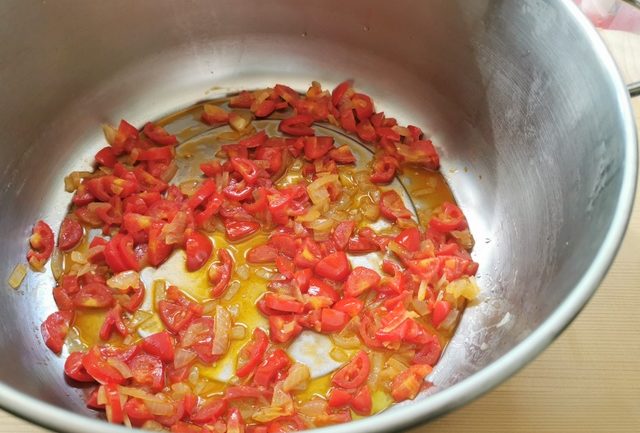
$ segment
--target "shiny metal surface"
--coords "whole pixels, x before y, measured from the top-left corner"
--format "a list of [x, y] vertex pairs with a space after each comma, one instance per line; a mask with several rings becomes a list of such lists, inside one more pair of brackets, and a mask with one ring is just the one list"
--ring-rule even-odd
[[27, 236], [34, 221], [42, 217], [57, 227], [70, 197], [63, 189], [62, 178], [68, 171], [87, 168], [94, 153], [103, 145], [99, 123], [116, 122], [122, 117], [138, 124], [199, 100], [242, 88], [262, 87], [282, 81], [302, 90], [314, 79], [329, 87], [346, 78], [355, 78], [357, 86], [378, 101], [378, 108], [405, 122], [424, 126], [440, 150], [445, 173], [478, 241], [473, 254], [479, 263], [482, 300], [468, 309], [453, 340], [431, 378], [437, 385], [426, 392], [431, 395], [368, 419], [325, 429], [333, 433], [392, 431], [423, 421], [463, 404], [506, 379], [548, 345], [583, 307], [604, 275], [623, 236], [632, 201], [636, 177], [636, 139], [627, 95], [612, 61], [598, 36], [570, 1], [350, 1], [174, 1], [53, 2], [16, 0], [0, 3], [0, 74], [0, 131], [0, 234], [4, 242], [0, 252], [0, 406], [37, 423], [68, 432], [125, 432], [120, 428], [92, 419], [75, 390], [65, 384], [60, 360], [46, 350], [39, 337], [38, 325], [54, 307], [50, 274], [31, 274], [18, 292], [4, 283], [15, 264], [24, 260]]

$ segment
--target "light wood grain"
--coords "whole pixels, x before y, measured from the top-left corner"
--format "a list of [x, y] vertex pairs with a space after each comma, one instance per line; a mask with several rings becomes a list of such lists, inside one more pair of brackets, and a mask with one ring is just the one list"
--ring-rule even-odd
[[[515, 376], [494, 390], [463, 408], [425, 425], [413, 429], [409, 433], [452, 433], [456, 432], [499, 433], [594, 433], [598, 432], [617, 433], [637, 433], [640, 429], [640, 259], [638, 252], [640, 240], [640, 192], [636, 197], [636, 204], [628, 230], [616, 260], [604, 282], [592, 300], [568, 329], [539, 357]], [[0, 433], [48, 433], [44, 430], [0, 410]], [[636, 124], [640, 126], [640, 97], [632, 102], [636, 117]], [[632, 70], [626, 77], [639, 79]], [[625, 57], [639, 51], [625, 51]], [[634, 60], [623, 64], [633, 64]]]

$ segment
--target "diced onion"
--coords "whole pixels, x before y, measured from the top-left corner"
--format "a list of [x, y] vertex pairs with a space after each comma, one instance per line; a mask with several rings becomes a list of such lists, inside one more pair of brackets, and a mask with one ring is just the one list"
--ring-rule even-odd
[[452, 295], [457, 298], [461, 296], [469, 300], [474, 300], [479, 294], [480, 290], [476, 282], [475, 277], [468, 277], [464, 276], [460, 278], [449, 283], [446, 287], [446, 292]]
[[245, 280], [249, 279], [249, 267], [246, 263], [236, 268], [236, 273], [240, 279]]
[[153, 420], [149, 420], [144, 423], [141, 428], [145, 431], [153, 431], [164, 432], [166, 431], [163, 425]]
[[441, 330], [448, 331], [453, 330], [457, 322], [458, 317], [460, 312], [456, 309], [452, 309], [448, 314], [446, 318], [439, 324], [438, 329]]
[[327, 185], [334, 183], [339, 185], [338, 179], [338, 175], [334, 174], [319, 177], [307, 186], [307, 190], [309, 197], [313, 204], [321, 207], [325, 209], [328, 209], [330, 198], [329, 193], [327, 189]]
[[228, 301], [232, 299], [235, 296], [239, 289], [241, 285], [239, 281], [235, 280], [229, 284], [229, 285], [222, 299]]
[[25, 264], [19, 263], [14, 268], [8, 279], [8, 283], [13, 289], [17, 289], [19, 287], [26, 276], [27, 272], [27, 268]]
[[227, 352], [229, 344], [229, 331], [231, 327], [231, 317], [228, 311], [223, 307], [217, 304], [216, 309], [215, 318], [214, 322], [215, 322], [214, 338], [212, 344], [212, 355], [221, 355]]
[[133, 376], [132, 372], [128, 365], [119, 359], [115, 358], [109, 358], [108, 360], [107, 358], [107, 363], [119, 371], [120, 374], [125, 378], [129, 378]]
[[232, 327], [230, 331], [230, 339], [235, 340], [241, 340], [245, 338], [246, 334], [246, 330], [245, 326], [238, 324]]
[[86, 264], [87, 262], [87, 256], [84, 254], [78, 251], [73, 251], [71, 254], [71, 260], [76, 263], [81, 264]]
[[160, 280], [154, 280], [152, 288], [153, 288], [153, 292], [154, 300], [155, 304], [161, 300], [165, 299], [166, 295], [166, 281], [164, 280], [158, 279]]
[[145, 405], [153, 415], [162, 416], [170, 416], [174, 414], [176, 410], [175, 406], [172, 403], [154, 400], [144, 400]]
[[258, 277], [269, 280], [273, 277], [274, 273], [270, 271], [263, 267], [260, 267], [255, 270], [255, 273]]
[[427, 315], [429, 313], [429, 309], [428, 305], [426, 301], [417, 299], [412, 299], [412, 304], [416, 312], [421, 316]]
[[123, 386], [118, 386], [118, 389], [121, 394], [140, 399], [146, 401], [155, 401], [160, 402], [164, 401], [154, 395], [147, 392], [140, 388]]
[[126, 291], [130, 288], [136, 289], [140, 287], [141, 282], [139, 273], [132, 270], [127, 270], [114, 275], [107, 280], [107, 285], [113, 289], [117, 289], [121, 291]]
[[302, 391], [306, 389], [311, 377], [309, 368], [304, 364], [299, 363], [295, 363], [290, 367], [288, 374], [283, 383], [282, 387], [283, 391], [288, 392], [295, 390], [296, 391]]
[[64, 257], [63, 253], [57, 248], [55, 248], [51, 260], [51, 267], [52, 273], [55, 279], [59, 280], [62, 275], [63, 271], [63, 267]]
[[457, 239], [459, 244], [463, 246], [465, 249], [470, 250], [474, 247], [474, 240], [469, 230], [465, 229], [460, 231], [451, 231], [450, 234]]
[[337, 362], [339, 362], [343, 363], [349, 360], [349, 356], [348, 355], [343, 349], [336, 347], [334, 347], [330, 352], [329, 354], [331, 358]]
[[135, 329], [153, 316], [153, 313], [152, 313], [148, 311], [141, 310], [137, 310], [133, 315], [129, 321], [128, 326], [129, 328], [134, 329]]
[[174, 360], [174, 368], [178, 369], [182, 368], [188, 365], [196, 358], [197, 354], [193, 351], [181, 348], [177, 348], [175, 351]]
[[238, 131], [243, 131], [251, 124], [252, 116], [250, 113], [244, 112], [237, 112], [233, 111], [229, 117], [229, 124], [233, 130]]
[[378, 384], [378, 380], [385, 363], [384, 354], [377, 351], [373, 351], [370, 356], [371, 370], [368, 379], [368, 384], [371, 389], [376, 389]]
[[111, 145], [113, 145], [117, 136], [118, 132], [116, 128], [114, 126], [104, 123], [106, 124], [102, 124], [102, 128], [104, 136], [107, 142]]
[[181, 192], [186, 195], [189, 196], [193, 195], [199, 187], [201, 182], [197, 179], [190, 179], [180, 183], [179, 186]]
[[198, 382], [200, 378], [199, 369], [197, 366], [193, 366], [190, 371], [188, 376], [188, 380], [190, 384], [194, 385]]

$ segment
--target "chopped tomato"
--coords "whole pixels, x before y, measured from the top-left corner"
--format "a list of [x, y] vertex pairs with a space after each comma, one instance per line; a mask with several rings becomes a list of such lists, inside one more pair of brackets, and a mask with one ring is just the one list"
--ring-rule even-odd
[[199, 405], [195, 411], [191, 416], [192, 421], [197, 424], [206, 424], [215, 422], [224, 414], [228, 406], [227, 401], [224, 399], [214, 397]]
[[259, 328], [255, 328], [253, 334], [252, 340], [240, 350], [238, 357], [236, 375], [241, 378], [248, 376], [257, 366], [261, 362], [268, 345], [268, 338], [265, 332]]
[[172, 339], [168, 332], [163, 331], [158, 333], [150, 335], [142, 340], [141, 345], [142, 349], [149, 354], [160, 358], [164, 362], [172, 362], [174, 358], [174, 344]]
[[380, 208], [381, 214], [385, 217], [393, 221], [400, 219], [411, 218], [412, 215], [405, 206], [404, 202], [398, 193], [394, 190], [389, 190], [381, 193]]
[[278, 130], [284, 133], [295, 136], [311, 136], [315, 134], [315, 132], [311, 126], [314, 120], [312, 116], [304, 114], [300, 114], [292, 117], [287, 118], [281, 121], [278, 127]]
[[277, 249], [269, 245], [258, 245], [247, 252], [246, 260], [250, 263], [255, 264], [270, 263], [274, 263], [278, 255]]
[[322, 157], [334, 148], [333, 144], [335, 140], [331, 137], [327, 136], [319, 137], [313, 136], [311, 137], [306, 137], [304, 143], [304, 152], [305, 158], [312, 161]]
[[338, 224], [334, 229], [332, 234], [332, 238], [337, 248], [343, 250], [347, 248], [349, 241], [355, 227], [355, 223], [352, 221], [343, 221]]
[[213, 244], [209, 237], [197, 231], [192, 231], [187, 234], [185, 241], [186, 265], [188, 271], [193, 272], [201, 268], [208, 260], [212, 254]]
[[416, 353], [413, 359], [413, 363], [418, 364], [426, 364], [432, 366], [434, 366], [440, 357], [442, 349], [437, 336], [432, 335], [427, 342], [423, 344], [421, 348]]
[[240, 158], [236, 157], [230, 159], [231, 165], [235, 171], [239, 173], [247, 184], [252, 185], [256, 182], [258, 175], [258, 169], [254, 162], [248, 159], [244, 158]]
[[363, 384], [367, 380], [370, 370], [370, 362], [368, 356], [365, 351], [360, 351], [353, 359], [334, 374], [331, 381], [335, 385], [347, 389], [352, 389], [357, 388]]
[[230, 241], [236, 241], [242, 239], [255, 233], [260, 229], [260, 223], [253, 221], [242, 221], [226, 220], [225, 223], [225, 229], [227, 236]]
[[456, 205], [446, 201], [435, 214], [428, 223], [430, 227], [441, 232], [448, 232], [456, 230], [461, 230], [467, 227], [467, 224], [463, 213]]
[[372, 398], [370, 390], [368, 386], [364, 384], [355, 394], [351, 402], [351, 406], [355, 413], [362, 416], [366, 416], [371, 414], [372, 408]]
[[144, 386], [149, 386], [153, 392], [159, 392], [164, 386], [165, 382], [164, 367], [161, 360], [157, 357], [147, 354], [139, 354], [128, 362], [130, 368], [133, 376], [132, 378], [135, 383]]
[[353, 396], [351, 393], [339, 388], [332, 388], [330, 389], [327, 401], [329, 406], [335, 408], [339, 408], [348, 406], [352, 402]]
[[227, 250], [222, 248], [218, 250], [218, 258], [219, 262], [212, 264], [208, 272], [208, 276], [211, 283], [214, 284], [211, 291], [212, 297], [216, 298], [222, 296], [226, 290], [229, 284], [233, 265], [233, 261]]
[[105, 246], [104, 254], [106, 262], [115, 274], [116, 273], [131, 270], [140, 271], [140, 265], [136, 257], [133, 246], [133, 239], [130, 235], [126, 235], [118, 232]]
[[122, 336], [128, 335], [128, 330], [122, 318], [122, 308], [120, 304], [116, 304], [116, 306], [109, 311], [106, 316], [104, 320], [101, 328], [99, 334], [100, 338], [104, 341], [108, 341], [114, 331], [115, 331]]
[[352, 164], [356, 162], [356, 158], [351, 151], [349, 146], [345, 144], [337, 148], [330, 150], [328, 155], [332, 159], [337, 163], [342, 164]]
[[267, 355], [256, 369], [253, 379], [253, 383], [258, 386], [269, 386], [279, 373], [286, 370], [291, 364], [291, 362], [287, 354], [281, 349], [275, 349], [274, 351]]
[[301, 313], [304, 309], [303, 304], [299, 301], [292, 297], [287, 295], [279, 295], [272, 293], [267, 293], [264, 297], [265, 304], [269, 309], [281, 312], [288, 313]]
[[357, 297], [369, 290], [377, 286], [381, 279], [380, 275], [375, 271], [371, 269], [359, 266], [353, 269], [353, 270], [347, 279], [343, 288], [345, 295], [352, 297]]
[[323, 308], [321, 311], [321, 331], [326, 333], [337, 332], [343, 329], [349, 320], [349, 316], [345, 312], [338, 309], [332, 308]]
[[336, 302], [333, 306], [333, 309], [341, 311], [345, 313], [350, 317], [354, 317], [358, 316], [364, 307], [364, 302], [356, 298], [349, 297], [345, 297]]
[[33, 226], [32, 234], [29, 239], [30, 249], [27, 255], [27, 260], [32, 267], [37, 270], [41, 270], [44, 265], [50, 257], [53, 251], [54, 245], [54, 236], [50, 227], [49, 227], [44, 221], [40, 220]]
[[82, 227], [77, 220], [67, 217], [62, 222], [59, 234], [58, 241], [58, 247], [63, 251], [67, 251], [71, 250], [77, 246], [80, 242], [84, 234]]
[[394, 179], [396, 171], [398, 167], [398, 162], [394, 157], [390, 156], [383, 156], [374, 160], [372, 169], [373, 173], [370, 177], [371, 182], [379, 184], [388, 184]]
[[129, 419], [132, 425], [136, 427], [141, 427], [144, 423], [153, 419], [154, 417], [143, 401], [137, 398], [131, 398], [124, 404], [124, 411]]
[[349, 92], [353, 85], [353, 83], [350, 79], [337, 85], [336, 88], [332, 91], [331, 100], [332, 104], [336, 107], [339, 107], [349, 95]]
[[73, 313], [69, 311], [59, 311], [51, 314], [47, 318], [41, 325], [41, 333], [44, 341], [47, 347], [56, 354], [60, 353], [68, 332], [71, 320], [73, 319]]
[[451, 310], [451, 305], [448, 301], [444, 300], [438, 300], [434, 305], [432, 313], [431, 320], [433, 326], [437, 328], [446, 318]]
[[340, 251], [322, 258], [315, 266], [315, 273], [320, 276], [335, 281], [342, 281], [347, 278], [350, 272], [350, 264], [345, 253]]
[[97, 381], [102, 384], [113, 383], [118, 384], [122, 384], [127, 380], [122, 376], [121, 372], [106, 361], [103, 357], [98, 348], [95, 346], [87, 352], [82, 361], [82, 363], [87, 373]]
[[229, 106], [235, 108], [250, 108], [253, 102], [254, 98], [251, 92], [243, 91], [236, 95], [231, 97], [229, 102]]
[[302, 331], [302, 327], [298, 322], [295, 316], [277, 315], [269, 315], [270, 335], [271, 340], [277, 343], [287, 343], [297, 336]]
[[411, 366], [406, 370], [394, 378], [390, 386], [393, 399], [397, 402], [415, 398], [422, 387], [424, 383], [424, 378], [431, 372], [432, 368], [428, 365], [421, 364], [417, 364]]
[[358, 93], [356, 93], [352, 96], [351, 101], [353, 105], [357, 116], [359, 121], [364, 121], [369, 119], [373, 113], [374, 110], [372, 101], [367, 95]]
[[223, 123], [228, 122], [229, 114], [225, 110], [220, 107], [216, 105], [210, 104], [204, 104], [203, 108], [203, 112], [201, 116], [202, 121], [208, 124]]
[[177, 139], [174, 135], [170, 134], [161, 126], [149, 122], [145, 124], [143, 130], [144, 134], [150, 139], [156, 143], [164, 146], [177, 144]]
[[165, 300], [161, 300], [158, 304], [159, 315], [164, 324], [171, 332], [176, 333], [186, 327], [194, 318], [194, 313], [187, 307], [183, 305]]
[[82, 366], [82, 361], [85, 355], [81, 352], [72, 352], [68, 357], [65, 362], [64, 369], [65, 374], [70, 378], [78, 382], [94, 382], [94, 379], [86, 371], [83, 365]]
[[372, 125], [368, 119], [366, 119], [359, 122], [356, 126], [356, 132], [359, 138], [365, 142], [370, 143], [375, 141], [377, 136], [375, 129]]

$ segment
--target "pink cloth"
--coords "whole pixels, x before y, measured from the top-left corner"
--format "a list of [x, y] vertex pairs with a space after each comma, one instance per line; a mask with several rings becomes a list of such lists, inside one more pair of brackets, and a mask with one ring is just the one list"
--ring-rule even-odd
[[640, 10], [630, 5], [619, 0], [574, 0], [575, 2], [596, 27], [607, 29], [632, 32], [640, 34]]

